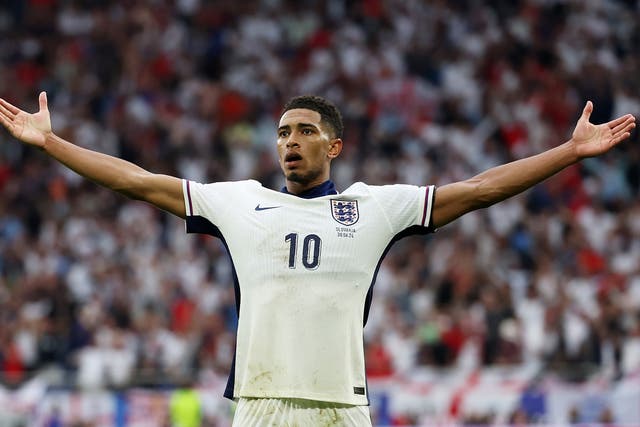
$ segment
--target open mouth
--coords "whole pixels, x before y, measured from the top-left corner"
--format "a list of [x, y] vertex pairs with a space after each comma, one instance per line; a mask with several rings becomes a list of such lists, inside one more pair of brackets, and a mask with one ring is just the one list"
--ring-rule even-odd
[[301, 159], [302, 161], [302, 157], [300, 154], [296, 153], [289, 153], [285, 155], [284, 161], [285, 165], [290, 166], [295, 166]]

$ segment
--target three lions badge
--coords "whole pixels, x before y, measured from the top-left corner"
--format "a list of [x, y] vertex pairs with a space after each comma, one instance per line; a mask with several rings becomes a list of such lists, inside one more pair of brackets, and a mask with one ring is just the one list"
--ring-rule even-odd
[[356, 223], [359, 218], [359, 214], [358, 205], [356, 200], [335, 200], [331, 199], [331, 207], [332, 217], [339, 223], [346, 226], [350, 226]]

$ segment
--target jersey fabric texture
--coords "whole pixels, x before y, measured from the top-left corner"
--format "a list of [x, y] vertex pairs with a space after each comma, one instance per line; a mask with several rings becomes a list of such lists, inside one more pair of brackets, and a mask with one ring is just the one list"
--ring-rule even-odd
[[225, 394], [228, 398], [248, 397], [295, 398], [368, 406], [364, 359], [363, 327], [367, 320], [374, 282], [382, 258], [395, 240], [409, 234], [429, 233], [435, 188], [405, 185], [371, 186], [357, 182], [338, 195], [330, 181], [301, 197], [267, 189], [254, 180], [205, 184], [183, 180], [187, 232], [211, 234], [220, 238], [226, 246], [233, 266], [238, 320], [235, 356]]
[[343, 427], [371, 427], [372, 425], [368, 407], [298, 399], [246, 398], [239, 398], [235, 412], [232, 427], [262, 427], [285, 426], [320, 426]]

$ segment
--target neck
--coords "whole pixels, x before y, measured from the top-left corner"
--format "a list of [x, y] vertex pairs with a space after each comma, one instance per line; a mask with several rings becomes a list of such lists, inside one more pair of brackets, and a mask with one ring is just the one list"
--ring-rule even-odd
[[298, 195], [307, 191], [321, 184], [323, 181], [316, 182], [303, 184], [301, 183], [289, 181], [287, 180], [285, 184], [287, 191], [291, 194]]
[[285, 180], [285, 184], [287, 191], [291, 194], [298, 195], [316, 187], [320, 185], [329, 180], [329, 174], [323, 174], [308, 182], [303, 183], [294, 181], [287, 179]]
[[295, 193], [291, 191], [287, 186], [283, 187], [281, 191], [285, 193], [291, 194], [300, 197], [309, 199], [338, 193], [333, 182], [329, 180], [327, 180], [317, 185], [308, 187], [303, 190]]

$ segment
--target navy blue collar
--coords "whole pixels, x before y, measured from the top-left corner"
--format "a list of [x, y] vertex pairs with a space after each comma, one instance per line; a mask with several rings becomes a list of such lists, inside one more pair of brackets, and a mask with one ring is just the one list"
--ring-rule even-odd
[[301, 198], [310, 199], [327, 195], [331, 195], [338, 194], [334, 184], [331, 180], [328, 180], [317, 186], [303, 192], [299, 194], [293, 194], [288, 192], [286, 186], [282, 188], [281, 192], [287, 194], [291, 194]]

